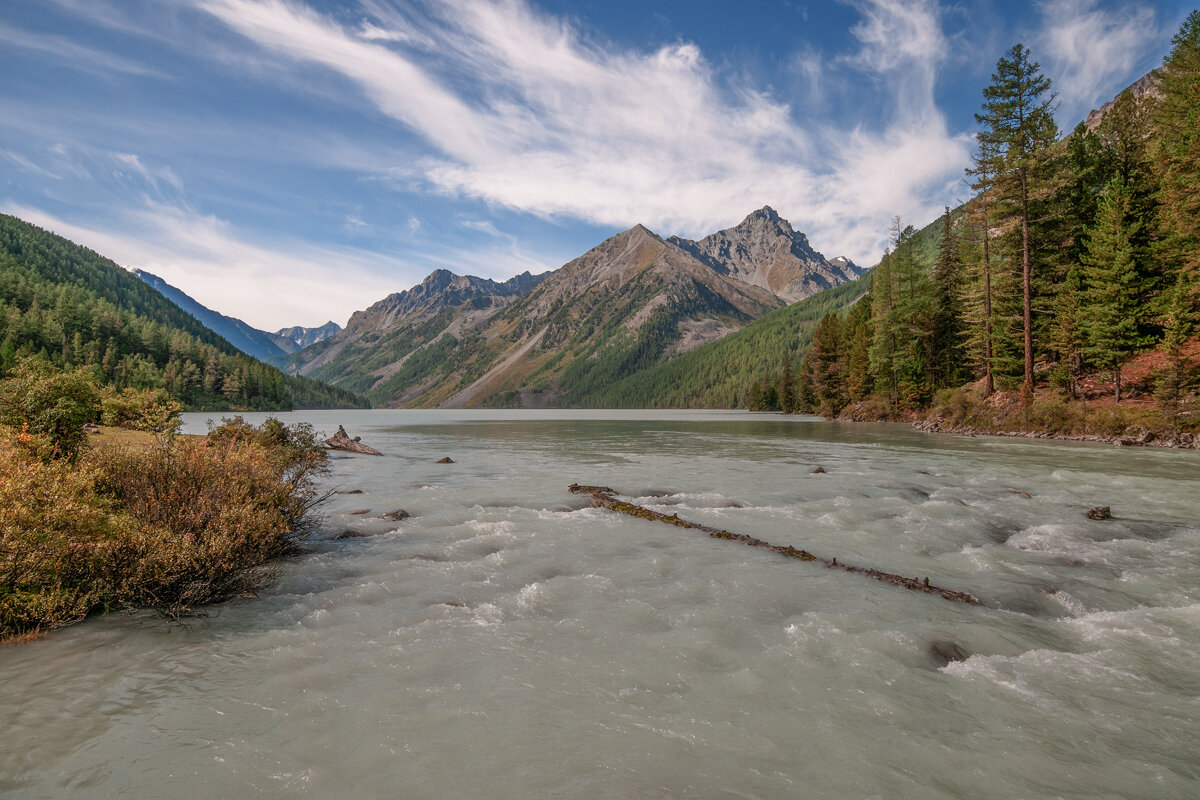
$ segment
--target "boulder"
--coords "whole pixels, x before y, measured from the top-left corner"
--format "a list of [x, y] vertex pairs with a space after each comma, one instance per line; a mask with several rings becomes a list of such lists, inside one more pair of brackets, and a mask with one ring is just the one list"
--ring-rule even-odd
[[326, 446], [333, 449], [364, 454], [377, 455], [383, 455], [378, 450], [360, 442], [360, 437], [349, 437], [343, 426], [339, 425], [336, 434], [325, 441]]
[[1098, 506], [1091, 509], [1087, 512], [1087, 518], [1094, 520], [1108, 520], [1112, 518], [1111, 509], [1107, 506]]
[[444, 464], [449, 464], [456, 463], [449, 457], [444, 457], [440, 459], [435, 463]]
[[397, 509], [386, 513], [381, 516], [382, 519], [394, 521], [398, 521], [409, 518], [410, 514], [406, 511], [402, 509]]

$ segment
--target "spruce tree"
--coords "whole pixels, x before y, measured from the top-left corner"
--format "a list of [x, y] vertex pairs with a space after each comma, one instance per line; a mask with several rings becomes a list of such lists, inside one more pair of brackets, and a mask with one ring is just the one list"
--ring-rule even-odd
[[1058, 290], [1050, 334], [1050, 345], [1057, 357], [1057, 364], [1053, 374], [1056, 382], [1065, 387], [1072, 398], [1077, 396], [1078, 379], [1082, 368], [1082, 361], [1085, 343], [1081, 321], [1080, 304], [1083, 297], [1080, 267], [1074, 266], [1069, 271], [1065, 280]]
[[964, 380], [962, 352], [960, 346], [962, 335], [961, 265], [958, 253], [958, 237], [953, 226], [950, 209], [946, 207], [942, 222], [941, 240], [938, 253], [931, 272], [932, 305], [931, 312], [931, 328], [928, 340], [928, 359], [931, 386], [934, 390], [960, 384]]
[[777, 392], [782, 413], [789, 414], [796, 412], [795, 398], [795, 382], [792, 365], [792, 355], [789, 353], [784, 355], [782, 372]]
[[1133, 241], [1138, 234], [1141, 223], [1131, 218], [1131, 197], [1125, 182], [1118, 176], [1111, 181], [1099, 206], [1095, 225], [1089, 232], [1082, 261], [1084, 270], [1084, 300], [1081, 312], [1085, 342], [1084, 353], [1093, 365], [1113, 371], [1115, 402], [1121, 401], [1121, 366], [1129, 353], [1147, 342], [1139, 332], [1145, 306], [1140, 302], [1139, 270]]

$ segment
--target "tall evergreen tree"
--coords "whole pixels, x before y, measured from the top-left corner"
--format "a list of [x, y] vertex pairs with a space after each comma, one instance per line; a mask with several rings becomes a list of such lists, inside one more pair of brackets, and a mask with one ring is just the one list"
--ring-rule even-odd
[[1041, 74], [1039, 63], [1030, 61], [1030, 52], [1022, 43], [1013, 46], [1007, 57], [1000, 57], [990, 85], [985, 88], [982, 112], [975, 116], [981, 128], [976, 138], [989, 160], [988, 173], [995, 175], [999, 197], [1014, 225], [1018, 238], [1016, 257], [1021, 266], [1023, 352], [1024, 371], [1021, 398], [1028, 405], [1033, 395], [1033, 271], [1031, 198], [1037, 193], [1047, 151], [1057, 138], [1057, 128], [1053, 118], [1053, 98], [1050, 79]]
[[784, 414], [791, 414], [796, 412], [795, 395], [795, 380], [792, 365], [792, 353], [786, 353], [783, 360], [783, 366], [778, 389], [778, 393], [781, 410]]
[[950, 209], [946, 206], [942, 221], [941, 243], [931, 274], [932, 303], [930, 335], [928, 339], [928, 358], [931, 388], [936, 389], [959, 384], [965, 379], [961, 346], [962, 330], [961, 265], [958, 252], [958, 237], [953, 225]]
[[1145, 309], [1140, 300], [1139, 271], [1134, 243], [1141, 223], [1131, 218], [1131, 197], [1125, 182], [1118, 176], [1111, 181], [1098, 209], [1096, 223], [1089, 233], [1083, 260], [1085, 284], [1082, 319], [1086, 342], [1084, 352], [1094, 365], [1113, 371], [1115, 400], [1119, 403], [1121, 399], [1121, 365], [1131, 351], [1147, 343], [1138, 331]]

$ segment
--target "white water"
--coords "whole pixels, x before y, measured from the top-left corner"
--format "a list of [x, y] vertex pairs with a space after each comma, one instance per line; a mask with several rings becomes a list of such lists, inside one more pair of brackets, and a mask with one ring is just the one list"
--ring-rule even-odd
[[[0, 796], [7, 798], [797, 798], [975, 798], [1052, 797], [1193, 798], [1200, 796], [1200, 455], [1040, 441], [931, 436], [897, 425], [850, 425], [741, 413], [372, 411], [281, 415], [331, 432], [339, 422], [388, 455], [338, 457], [330, 485], [364, 492], [334, 496], [321, 537], [260, 599], [227, 605], [181, 629], [145, 616], [95, 618], [32, 644], [0, 649]], [[975, 593], [987, 606], [969, 607], [684, 530], [591, 508], [565, 488], [573, 482], [607, 485], [667, 513]], [[942, 667], [927, 652], [931, 640], [956, 641], [971, 657]], [[1100, 523], [1084, 517], [1093, 505], [1111, 505], [1115, 519]], [[397, 507], [414, 515], [401, 523], [377, 519]], [[188, 430], [203, 432], [205, 417], [192, 415]], [[335, 541], [345, 529], [374, 535]]]

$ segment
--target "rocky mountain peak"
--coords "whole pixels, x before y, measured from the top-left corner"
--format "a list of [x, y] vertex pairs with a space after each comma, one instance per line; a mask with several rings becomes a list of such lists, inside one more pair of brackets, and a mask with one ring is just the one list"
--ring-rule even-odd
[[788, 302], [792, 302], [854, 279], [860, 273], [848, 263], [832, 262], [813, 249], [804, 234], [796, 230], [769, 205], [749, 214], [740, 224], [695, 241], [672, 236], [668, 242], [684, 250], [714, 270], [741, 281], [767, 290]]

